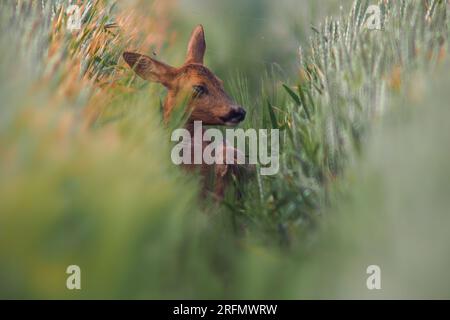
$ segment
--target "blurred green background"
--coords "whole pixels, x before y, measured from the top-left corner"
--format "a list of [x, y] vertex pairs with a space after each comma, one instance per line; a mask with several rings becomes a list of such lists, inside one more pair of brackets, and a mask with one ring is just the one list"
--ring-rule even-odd
[[[182, 0], [72, 1], [82, 8], [82, 28], [78, 31], [67, 31], [67, 1], [7, 1], [0, 3], [0, 289], [1, 298], [215, 299], [386, 298], [449, 298], [450, 282], [445, 274], [449, 266], [449, 200], [450, 174], [448, 141], [450, 137], [449, 117], [448, 6], [447, 1], [380, 1], [382, 30], [371, 31], [364, 27], [366, 8], [372, 1], [220, 1]], [[198, 23], [205, 25], [207, 46], [206, 64], [223, 79], [230, 94], [249, 111], [243, 127], [281, 129], [281, 166], [279, 175], [250, 177], [235, 182], [223, 204], [199, 197], [198, 180], [170, 164], [170, 131], [162, 124], [160, 110], [164, 89], [136, 78], [119, 57], [125, 49], [143, 52], [176, 66], [182, 63], [190, 31]], [[81, 267], [81, 290], [66, 289], [66, 267], [74, 264]], [[377, 264], [381, 269], [381, 290], [366, 289], [366, 267]], [[243, 196], [236, 199], [234, 189]]]
[[192, 0], [180, 0], [179, 5], [179, 12], [180, 20], [185, 21], [183, 30], [186, 40], [193, 25], [200, 23], [204, 24], [207, 34], [207, 62], [214, 68], [215, 72], [227, 77], [235, 77], [239, 75], [244, 75], [248, 78], [252, 89], [257, 90], [261, 85], [261, 71], [274, 69], [285, 77], [295, 76], [298, 69], [298, 52], [300, 45], [306, 42], [311, 32], [311, 26], [320, 23], [322, 18], [331, 13], [339, 13], [339, 3], [348, 10], [352, 1], [328, 1], [324, 2], [303, 0], [284, 0], [275, 2], [270, 0], [222, 1]]

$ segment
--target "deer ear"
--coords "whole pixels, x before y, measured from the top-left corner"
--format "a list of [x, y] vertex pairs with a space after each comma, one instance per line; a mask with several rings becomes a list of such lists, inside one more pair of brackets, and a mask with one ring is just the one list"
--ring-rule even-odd
[[176, 74], [176, 69], [170, 66], [144, 55], [136, 53], [128, 52], [124, 52], [123, 57], [127, 64], [143, 79], [160, 83], [167, 87], [169, 87]]
[[205, 39], [204, 34], [204, 30], [202, 25], [198, 25], [193, 31], [189, 42], [187, 51], [187, 55], [185, 63], [196, 63], [203, 64], [203, 58], [205, 53], [206, 47]]

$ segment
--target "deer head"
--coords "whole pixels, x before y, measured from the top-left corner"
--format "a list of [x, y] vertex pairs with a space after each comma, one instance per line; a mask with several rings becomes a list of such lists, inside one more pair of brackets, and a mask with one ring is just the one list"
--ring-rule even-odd
[[223, 82], [208, 69], [203, 63], [206, 46], [203, 27], [199, 25], [194, 30], [192, 34], [188, 45], [186, 59], [183, 65], [178, 68], [173, 67], [142, 54], [127, 52], [123, 53], [123, 58], [132, 69], [143, 79], [160, 83], [166, 87], [168, 91], [164, 105], [164, 119], [167, 121], [170, 117], [172, 110], [178, 105], [186, 101], [190, 114], [189, 122], [198, 121], [202, 121], [204, 125], [234, 125], [244, 120], [246, 112], [243, 108], [235, 104], [224, 89]]

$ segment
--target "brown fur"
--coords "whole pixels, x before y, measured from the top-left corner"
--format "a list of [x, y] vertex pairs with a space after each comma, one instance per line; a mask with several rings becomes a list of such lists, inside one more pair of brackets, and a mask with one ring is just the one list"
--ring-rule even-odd
[[[188, 101], [187, 106], [190, 115], [186, 128], [193, 134], [193, 121], [202, 121], [204, 125], [235, 125], [244, 119], [246, 113], [242, 107], [235, 105], [224, 89], [222, 81], [203, 65], [203, 60], [206, 48], [203, 26], [199, 25], [193, 30], [188, 46], [185, 63], [179, 68], [173, 67], [142, 54], [127, 52], [123, 53], [123, 58], [132, 69], [143, 79], [160, 83], [166, 87], [168, 91], [164, 104], [163, 116], [166, 123], [168, 122], [174, 109], [178, 106], [183, 105], [183, 101]], [[206, 177], [211, 169], [214, 170], [215, 185], [214, 192], [218, 198], [222, 198], [225, 190], [225, 180], [231, 166], [235, 165], [215, 164], [214, 169], [209, 165], [204, 164], [199, 167], [202, 176]], [[187, 169], [197, 169], [198, 165], [186, 165]], [[202, 144], [204, 149], [207, 144]]]

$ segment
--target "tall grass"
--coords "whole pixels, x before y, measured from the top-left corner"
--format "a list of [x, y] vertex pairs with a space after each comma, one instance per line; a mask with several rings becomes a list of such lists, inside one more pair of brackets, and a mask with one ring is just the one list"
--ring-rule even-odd
[[[197, 214], [195, 182], [184, 179], [170, 164], [167, 136], [160, 125], [159, 96], [154, 90], [131, 94], [129, 84], [134, 78], [117, 62], [125, 46], [142, 46], [146, 39], [128, 38], [116, 24], [125, 13], [115, 12], [114, 3], [106, 1], [84, 1], [83, 27], [79, 32], [69, 33], [66, 28], [65, 6], [58, 2], [48, 2], [42, 7], [40, 1], [28, 2], [1, 2], [1, 33], [0, 48], [2, 57], [0, 94], [2, 102], [1, 113], [0, 247], [1, 297], [70, 297], [71, 293], [65, 289], [65, 270], [69, 264], [78, 264], [86, 273], [86, 289], [80, 296], [99, 297], [139, 296], [141, 282], [131, 279], [148, 272], [147, 280], [156, 283], [160, 272], [167, 271], [170, 265], [176, 266], [177, 251], [188, 252], [195, 235], [182, 240], [192, 230], [188, 225], [195, 221], [201, 224], [202, 216]], [[165, 291], [154, 285], [146, 293], [156, 297]]]

